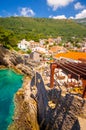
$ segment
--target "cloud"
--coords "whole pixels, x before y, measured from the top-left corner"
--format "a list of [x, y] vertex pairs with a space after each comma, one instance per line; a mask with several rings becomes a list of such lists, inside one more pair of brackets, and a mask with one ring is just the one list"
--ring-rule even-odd
[[3, 10], [3, 16], [8, 17], [14, 16], [15, 17], [20, 16], [29, 17], [33, 17], [35, 14], [33, 10], [27, 7], [20, 8], [20, 6], [15, 13], [10, 13], [5, 10]]
[[75, 19], [86, 18], [86, 9], [85, 9], [79, 13], [75, 15]]
[[67, 19], [65, 15], [59, 15], [55, 16], [49, 16], [49, 18], [58, 19]]
[[[77, 19], [86, 18], [86, 9], [84, 9], [84, 10], [74, 16], [71, 16], [67, 19]], [[50, 17], [49, 15], [49, 18], [58, 19], [66, 19], [68, 18], [64, 15], [59, 15], [55, 16], [51, 15]]]
[[63, 1], [59, 0], [47, 0], [48, 7], [49, 6], [53, 8], [53, 10], [55, 10], [60, 7], [64, 7], [68, 5], [69, 4], [75, 0], [61, 0]]
[[67, 19], [76, 19], [72, 16], [71, 16]]
[[19, 15], [15, 13], [14, 16], [15, 17], [17, 17]]
[[74, 6], [74, 7], [76, 10], [80, 9], [84, 9], [85, 7], [83, 4], [82, 6], [80, 2], [77, 2]]
[[25, 7], [21, 8], [19, 8], [20, 16], [29, 17], [31, 17], [35, 15], [34, 11], [32, 9]]

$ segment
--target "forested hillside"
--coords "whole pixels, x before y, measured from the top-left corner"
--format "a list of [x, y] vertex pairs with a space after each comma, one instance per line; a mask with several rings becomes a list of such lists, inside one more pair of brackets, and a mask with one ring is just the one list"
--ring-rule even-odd
[[83, 25], [85, 25], [86, 27], [86, 18], [82, 18], [84, 19], [76, 19], [75, 21], [80, 24]]
[[35, 18], [19, 17], [8, 17], [6, 18], [0, 18], [0, 42], [4, 41], [9, 42], [6, 44], [10, 44], [14, 45], [15, 43], [16, 42], [24, 38], [27, 40], [31, 40], [32, 39], [36, 41], [37, 41], [41, 38], [55, 37], [60, 36], [61, 36], [63, 40], [68, 41], [72, 38], [70, 37], [76, 37], [80, 39], [84, 39], [82, 38], [86, 37], [86, 26], [81, 25], [76, 22], [76, 21], [64, 19], [65, 20], [58, 20], [46, 18]]

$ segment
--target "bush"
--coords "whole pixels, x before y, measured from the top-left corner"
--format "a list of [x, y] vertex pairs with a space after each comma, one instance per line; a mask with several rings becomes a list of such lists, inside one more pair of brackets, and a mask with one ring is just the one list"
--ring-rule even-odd
[[27, 52], [29, 54], [33, 51], [30, 49], [28, 49]]

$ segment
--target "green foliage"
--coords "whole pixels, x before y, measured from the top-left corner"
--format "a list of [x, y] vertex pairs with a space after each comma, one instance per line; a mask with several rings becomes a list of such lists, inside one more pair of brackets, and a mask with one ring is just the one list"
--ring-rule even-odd
[[33, 51], [30, 49], [28, 49], [27, 52], [29, 54]]
[[61, 42], [57, 45], [62, 46], [63, 46], [63, 43]]
[[[75, 39], [71, 38], [74, 37], [76, 38], [75, 44], [76, 43], [80, 40], [81, 41], [85, 36], [86, 38], [86, 26], [84, 26], [79, 23], [79, 24], [72, 20], [60, 20], [45, 18], [36, 18], [20, 17], [9, 17], [5, 18], [0, 18], [0, 43], [7, 47], [8, 43], [11, 47], [16, 48], [17, 46], [18, 41], [24, 39], [29, 40], [27, 41], [32, 40], [39, 41], [39, 39], [47, 38], [51, 37], [56, 38], [57, 36], [61, 36], [64, 42], [71, 41], [73, 44]], [[78, 41], [77, 39], [78, 37]]]
[[44, 45], [48, 45], [49, 43], [47, 40], [44, 44]]
[[9, 49], [12, 47], [18, 46], [17, 45], [17, 41], [18, 41], [15, 36], [14, 36], [12, 31], [3, 29], [4, 28], [0, 27], [0, 43], [4, 45], [3, 46]]
[[15, 50], [18, 51], [21, 50], [16, 46], [12, 48]]

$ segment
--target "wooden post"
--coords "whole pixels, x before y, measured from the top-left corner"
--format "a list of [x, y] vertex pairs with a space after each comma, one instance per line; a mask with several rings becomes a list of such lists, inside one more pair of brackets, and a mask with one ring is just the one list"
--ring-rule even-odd
[[56, 67], [57, 69], [57, 64], [55, 63], [51, 63], [50, 68], [51, 71], [50, 76], [50, 88], [53, 88], [54, 86], [54, 71]]
[[86, 98], [86, 79], [82, 79], [83, 86], [84, 90], [83, 91], [82, 98]]

